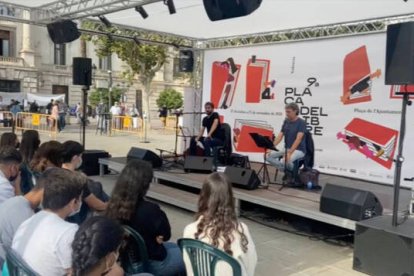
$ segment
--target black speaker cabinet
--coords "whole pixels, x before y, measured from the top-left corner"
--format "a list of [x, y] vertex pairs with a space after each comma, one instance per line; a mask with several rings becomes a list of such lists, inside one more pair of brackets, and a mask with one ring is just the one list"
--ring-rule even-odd
[[[403, 223], [396, 227], [392, 226], [392, 216], [380, 216], [356, 223], [356, 228], [354, 242], [354, 250], [353, 269], [370, 275], [383, 276], [397, 275], [414, 276], [414, 220], [409, 218]], [[399, 220], [402, 221], [401, 217]]]
[[[108, 158], [110, 157], [109, 153], [103, 150], [85, 150], [83, 154], [82, 155], [82, 164], [80, 168], [80, 170], [89, 176], [99, 175], [99, 158]], [[107, 174], [109, 173], [109, 170], [107, 166], [104, 166], [104, 173]]]
[[154, 168], [158, 168], [162, 166], [162, 159], [152, 151], [145, 149], [133, 147], [132, 146], [127, 155], [127, 161], [128, 161], [132, 159], [138, 159], [146, 161], [151, 163], [153, 167]]
[[214, 21], [232, 18], [248, 15], [257, 9], [261, 4], [262, 0], [203, 0], [204, 6], [207, 14], [210, 20]]
[[180, 50], [179, 55], [179, 68], [180, 72], [192, 72], [193, 70], [193, 62], [194, 64], [193, 52], [190, 50]]
[[78, 29], [76, 23], [70, 20], [65, 20], [61, 21], [55, 22], [48, 24], [47, 25], [47, 29], [50, 37], [52, 41], [56, 44], [62, 44], [66, 43], [71, 42], [79, 38], [81, 34]]
[[386, 65], [385, 84], [392, 85], [414, 84], [414, 59], [413, 55], [414, 51], [414, 22], [407, 22], [405, 23], [393, 24], [388, 26], [387, 31], [386, 58]]
[[382, 214], [383, 209], [381, 204], [374, 194], [368, 191], [361, 190], [347, 187], [330, 184], [326, 184], [323, 190], [320, 201], [320, 212], [326, 213], [353, 220], [358, 221], [374, 217]]
[[230, 167], [226, 167], [225, 172], [224, 172], [235, 187], [251, 190], [257, 189], [261, 182], [255, 171], [250, 169], [228, 166]]
[[210, 173], [214, 171], [214, 159], [213, 157], [201, 156], [188, 156], [185, 158], [184, 165], [184, 171], [189, 172], [193, 171], [196, 172]]
[[89, 58], [84, 58], [77, 57], [73, 58], [73, 84], [76, 85], [90, 86], [91, 85], [92, 75], [92, 60]]

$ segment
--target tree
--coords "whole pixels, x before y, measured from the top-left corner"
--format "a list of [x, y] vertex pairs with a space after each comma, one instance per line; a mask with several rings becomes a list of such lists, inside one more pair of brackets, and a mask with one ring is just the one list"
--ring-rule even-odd
[[171, 88], [167, 88], [161, 92], [157, 100], [156, 101], [158, 107], [160, 108], [164, 106], [166, 106], [168, 110], [181, 108], [183, 104], [183, 98], [182, 94]]
[[[101, 101], [107, 106], [109, 101], [109, 89], [107, 88], [97, 88], [93, 90], [92, 90], [89, 95], [89, 102], [92, 107], [94, 107], [98, 105]], [[111, 102], [113, 103], [117, 101], [119, 102], [123, 92], [122, 89], [120, 89], [115, 87], [112, 89], [111, 98]]]

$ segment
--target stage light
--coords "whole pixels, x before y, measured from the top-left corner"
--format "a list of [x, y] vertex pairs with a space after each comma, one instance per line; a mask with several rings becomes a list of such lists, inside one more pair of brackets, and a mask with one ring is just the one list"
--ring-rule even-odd
[[171, 14], [175, 14], [176, 12], [175, 6], [173, 0], [164, 0], [164, 5], [165, 3], [168, 7], [170, 15]]
[[142, 17], [144, 19], [146, 19], [148, 16], [148, 14], [142, 6], [136, 6], [135, 9]]
[[110, 21], [103, 15], [99, 15], [98, 17], [101, 22], [108, 28], [112, 27], [112, 25]]
[[134, 42], [138, 45], [141, 45], [141, 42], [137, 36], [134, 36], [133, 38]]

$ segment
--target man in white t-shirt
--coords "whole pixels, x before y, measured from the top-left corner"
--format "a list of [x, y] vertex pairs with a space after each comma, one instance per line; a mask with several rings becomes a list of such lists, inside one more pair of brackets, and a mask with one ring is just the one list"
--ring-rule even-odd
[[64, 221], [67, 217], [77, 213], [81, 206], [81, 195], [85, 184], [86, 186], [86, 178], [79, 173], [59, 168], [53, 168], [44, 172], [45, 184], [43, 200], [42, 204], [44, 209], [33, 216], [21, 224], [16, 233], [12, 243], [12, 247], [27, 263], [30, 267], [42, 276], [66, 275], [70, 271], [72, 259], [71, 257], [72, 251], [71, 245], [78, 227], [77, 225]]
[[4, 146], [0, 148], [0, 203], [1, 203], [10, 198], [16, 195], [15, 189], [15, 185], [20, 185], [20, 164], [22, 161], [22, 157], [20, 153], [14, 147], [10, 146]]
[[38, 208], [41, 202], [43, 197], [44, 185], [44, 181], [42, 175], [37, 181], [36, 186], [24, 196], [16, 196], [9, 199], [0, 204], [0, 272], [1, 270], [3, 261], [5, 260], [5, 251], [3, 250], [3, 246], [8, 247], [12, 246], [12, 241], [16, 231], [21, 224], [32, 216], [34, 215], [34, 210]]

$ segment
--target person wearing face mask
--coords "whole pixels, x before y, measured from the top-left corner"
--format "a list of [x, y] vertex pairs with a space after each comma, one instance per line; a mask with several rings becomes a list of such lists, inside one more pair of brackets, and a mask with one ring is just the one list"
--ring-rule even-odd
[[44, 209], [33, 216], [21, 224], [16, 232], [11, 246], [34, 271], [43, 276], [66, 275], [69, 273], [72, 266], [72, 244], [75, 234], [78, 229], [78, 225], [64, 221], [67, 217], [78, 212], [82, 203], [81, 199], [83, 190], [87, 180], [82, 174], [64, 169], [60, 168], [52, 168], [43, 172], [42, 176], [44, 183], [44, 191], [42, 204]]
[[20, 165], [22, 161], [22, 157], [20, 153], [14, 147], [10, 146], [0, 147], [0, 204], [6, 200], [19, 194], [20, 188]]
[[[190, 144], [190, 155], [196, 155], [197, 150], [197, 146], [204, 148], [204, 156], [212, 156], [212, 150], [211, 152], [212, 147], [215, 147], [224, 145], [225, 137], [223, 129], [221, 127], [219, 115], [218, 113], [214, 111], [214, 104], [211, 102], [206, 102], [204, 106], [207, 116], [203, 118], [202, 122], [202, 126], [199, 133], [197, 137], [191, 139]], [[207, 130], [207, 136], [203, 137], [205, 130]]]
[[[102, 185], [98, 182], [88, 179], [88, 182], [83, 192], [83, 196], [82, 201], [86, 204], [83, 204], [80, 212], [75, 216], [68, 218], [68, 221], [80, 224], [85, 220], [87, 216], [90, 211], [102, 211], [106, 210], [107, 205], [106, 201], [109, 201], [109, 196], [105, 194], [103, 190]], [[81, 167], [82, 163], [82, 155], [84, 151], [84, 147], [78, 142], [69, 140], [63, 143], [63, 161], [62, 168], [67, 169], [71, 171], [75, 171]]]

